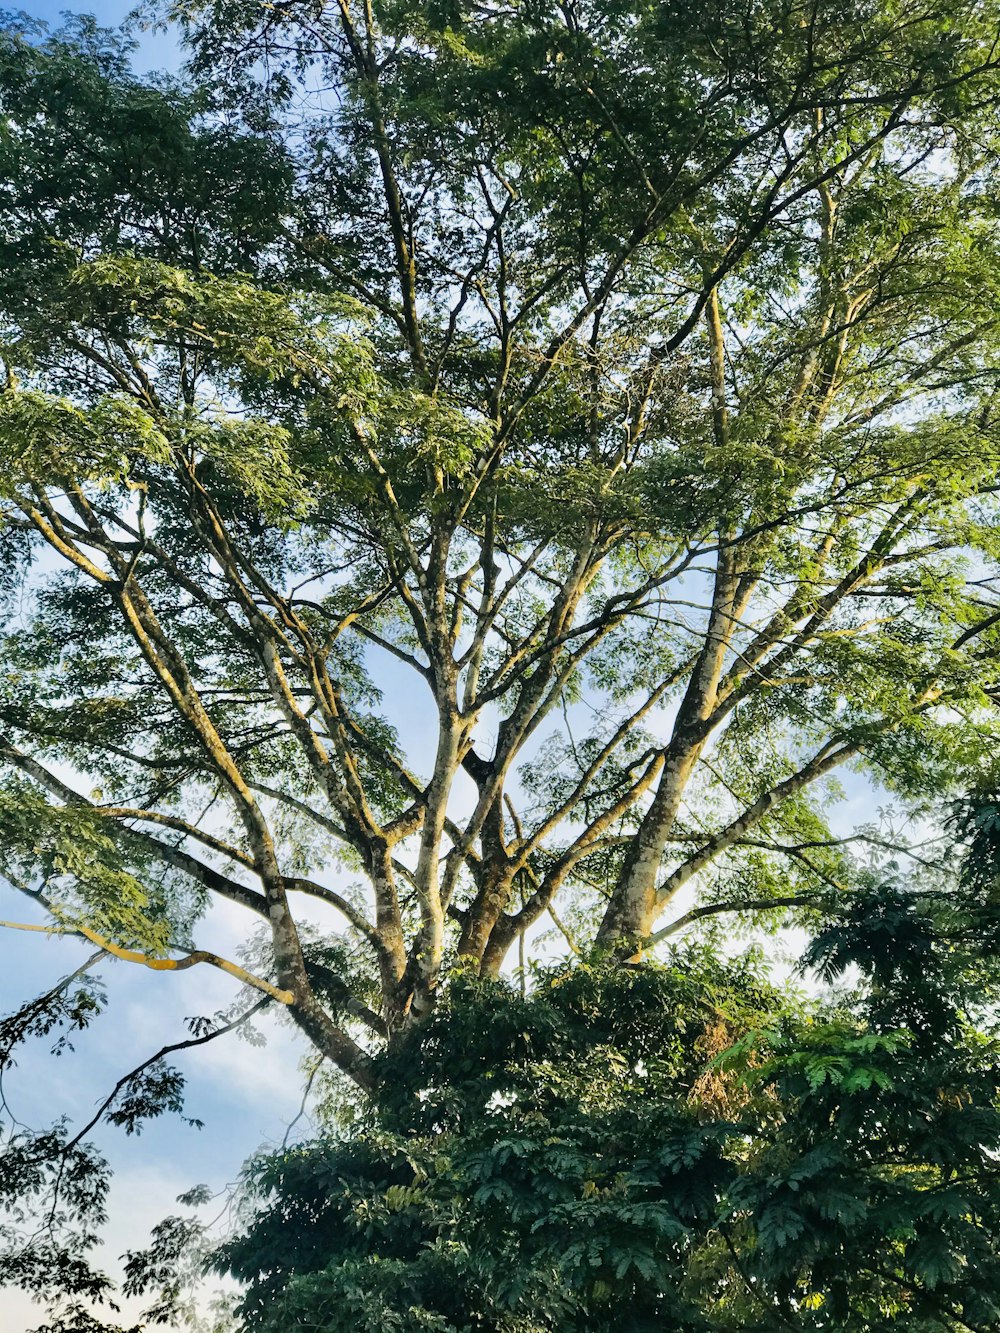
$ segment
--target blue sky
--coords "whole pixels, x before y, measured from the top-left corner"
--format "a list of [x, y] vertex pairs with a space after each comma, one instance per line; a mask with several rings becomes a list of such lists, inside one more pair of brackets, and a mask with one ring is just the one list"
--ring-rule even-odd
[[[174, 1115], [150, 1123], [139, 1136], [130, 1138], [111, 1128], [93, 1137], [116, 1167], [104, 1259], [111, 1269], [124, 1249], [143, 1246], [151, 1225], [176, 1209], [176, 1195], [200, 1182], [222, 1192], [234, 1179], [243, 1160], [261, 1144], [277, 1144], [299, 1108], [301, 1080], [297, 1066], [304, 1048], [287, 1028], [270, 1019], [259, 1026], [271, 1038], [263, 1048], [234, 1037], [170, 1059], [188, 1076], [186, 1113], [205, 1122], [202, 1131], [188, 1126]], [[129, 964], [111, 961], [97, 969], [107, 985], [110, 1005], [101, 1019], [75, 1043], [75, 1050], [54, 1061], [44, 1040], [19, 1052], [17, 1066], [4, 1075], [4, 1093], [16, 1118], [37, 1127], [65, 1114], [78, 1125], [85, 1122], [121, 1076], [161, 1046], [187, 1037], [186, 1018], [230, 1006], [239, 993], [232, 979], [206, 968], [173, 974], [152, 973]], [[0, 936], [0, 1010], [7, 1013], [78, 966], [92, 951], [72, 940], [9, 931]], [[198, 927], [198, 942], [231, 957], [242, 935], [243, 919], [234, 912], [215, 911]], [[4, 1333], [22, 1333], [39, 1321], [29, 1301], [19, 1293], [0, 1291], [0, 1326]], [[18, 894], [0, 891], [0, 917], [24, 921], [31, 918]]]
[[[58, 27], [64, 14], [92, 14], [102, 25], [115, 26], [121, 24], [135, 7], [136, 0], [105, 0], [87, 4], [78, 4], [48, 0], [25, 0], [21, 5], [10, 4], [3, 7], [15, 10], [22, 10], [35, 18], [43, 20], [53, 28]], [[178, 62], [177, 47], [168, 34], [136, 32], [139, 45], [135, 61], [137, 69], [175, 69]]]
[[[52, 28], [59, 28], [64, 16], [73, 13], [87, 13], [109, 28], [119, 27], [136, 7], [136, 0], [104, 0], [104, 3], [75, 4], [49, 0], [24, 0], [23, 4], [3, 4], [0, 8], [26, 12], [34, 19], [41, 19]], [[180, 51], [168, 32], [144, 32], [135, 27], [131, 36], [138, 42], [133, 63], [138, 72], [146, 72], [155, 69], [176, 69], [180, 62]]]

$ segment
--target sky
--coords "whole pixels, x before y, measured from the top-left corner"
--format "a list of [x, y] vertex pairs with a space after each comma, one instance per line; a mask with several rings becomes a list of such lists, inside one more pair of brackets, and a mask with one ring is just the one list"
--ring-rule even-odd
[[[63, 15], [76, 14], [93, 15], [103, 26], [114, 27], [123, 23], [137, 6], [137, 0], [94, 0], [90, 3], [74, 3], [70, 0], [23, 0], [21, 4], [12, 4], [1, 7], [23, 12], [48, 24], [53, 29], [59, 27]], [[180, 58], [176, 43], [169, 34], [136, 31], [134, 35], [139, 43], [134, 62], [137, 71], [177, 69]]]
[[[171, 1059], [188, 1077], [186, 1113], [205, 1122], [200, 1131], [171, 1116], [150, 1123], [138, 1137], [128, 1138], [119, 1131], [98, 1133], [95, 1140], [113, 1163], [115, 1176], [102, 1261], [113, 1271], [123, 1250], [145, 1245], [150, 1226], [175, 1209], [176, 1195], [204, 1182], [221, 1197], [206, 1213], [218, 1212], [243, 1160], [262, 1145], [277, 1146], [300, 1108], [302, 1077], [298, 1067], [306, 1048], [289, 1029], [270, 1016], [258, 1026], [271, 1039], [262, 1047], [232, 1037]], [[186, 1019], [229, 1007], [240, 992], [233, 980], [207, 967], [174, 974], [155, 973], [113, 960], [99, 969], [109, 989], [109, 1013], [76, 1043], [76, 1049], [53, 1061], [44, 1042], [24, 1051], [17, 1066], [4, 1076], [3, 1091], [15, 1116], [36, 1127], [64, 1114], [81, 1124], [124, 1073], [161, 1046], [187, 1037]], [[9, 1012], [77, 967], [91, 950], [70, 939], [3, 930], [0, 934], [0, 1012]], [[245, 936], [246, 914], [231, 904], [215, 907], [197, 929], [197, 944], [233, 958]], [[120, 22], [132, 6], [124, 0], [82, 5], [26, 0], [26, 12], [55, 26], [63, 12], [90, 12], [108, 26]], [[842, 779], [847, 797], [838, 811], [838, 822], [843, 828], [874, 819], [877, 798], [862, 780], [847, 775]], [[41, 1321], [41, 1314], [22, 1293], [0, 1290], [0, 1333], [24, 1333]], [[143, 34], [135, 62], [138, 69], [177, 68], [180, 54], [168, 34]], [[0, 885], [0, 918], [27, 921], [30, 917], [17, 893]], [[421, 735], [422, 713], [416, 705], [411, 715], [411, 733], [403, 738], [415, 754], [431, 739]], [[412, 679], [394, 681], [396, 689], [412, 689]], [[296, 1133], [309, 1132], [308, 1117], [296, 1126]], [[127, 1303], [122, 1318], [137, 1308]]]
[[[277, 1146], [300, 1107], [302, 1079], [297, 1067], [305, 1048], [292, 1031], [272, 1019], [257, 1023], [268, 1043], [260, 1047], [234, 1036], [169, 1058], [188, 1077], [185, 1114], [205, 1122], [201, 1131], [170, 1115], [149, 1123], [138, 1136], [130, 1137], [113, 1128], [92, 1137], [116, 1169], [102, 1261], [112, 1272], [124, 1250], [145, 1246], [150, 1227], [166, 1215], [185, 1211], [175, 1206], [176, 1196], [197, 1184], [206, 1184], [221, 1197], [202, 1212], [209, 1218], [223, 1208], [225, 1191], [234, 1183], [241, 1163], [260, 1146]], [[107, 985], [109, 1008], [92, 1029], [74, 1042], [75, 1049], [54, 1061], [44, 1040], [20, 1050], [16, 1067], [4, 1075], [4, 1093], [13, 1115], [36, 1128], [66, 1114], [76, 1125], [84, 1123], [121, 1076], [163, 1045], [187, 1038], [186, 1018], [228, 1008], [241, 994], [235, 981], [207, 966], [180, 973], [152, 973], [127, 963], [111, 961], [96, 969]], [[92, 950], [72, 940], [10, 931], [0, 937], [0, 1011], [9, 1012], [80, 965]], [[232, 958], [245, 932], [245, 913], [225, 908], [213, 910], [197, 929], [197, 943]], [[0, 1328], [5, 1333], [23, 1333], [40, 1321], [30, 1302], [18, 1292], [0, 1291]], [[0, 891], [0, 917], [23, 921], [31, 918], [18, 894]], [[308, 1118], [297, 1129], [308, 1132]]]

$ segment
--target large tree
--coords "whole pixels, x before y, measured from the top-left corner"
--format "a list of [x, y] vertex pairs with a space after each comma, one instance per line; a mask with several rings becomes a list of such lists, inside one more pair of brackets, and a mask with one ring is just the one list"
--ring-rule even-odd
[[[5, 876], [43, 916], [19, 924], [85, 937], [100, 953], [159, 968], [218, 965], [284, 1007], [318, 1053], [368, 1093], [379, 1093], [383, 1053], [417, 1042], [454, 964], [491, 978], [546, 913], [569, 913], [573, 947], [633, 961], [694, 922], [815, 914], [852, 867], [825, 814], [831, 775], [849, 764], [909, 800], [993, 781], [1000, 633], [994, 491], [1000, 446], [997, 189], [998, 11], [972, 0], [787, 3], [354, 4], [293, 1], [261, 8], [225, 1], [174, 6], [192, 60], [184, 82], [138, 80], [120, 43], [87, 23], [52, 37], [9, 19], [0, 44], [4, 228], [0, 299], [6, 382], [0, 401], [0, 536], [7, 607], [0, 678], [0, 851]], [[246, 909], [250, 952], [240, 963], [198, 948], [198, 919], [217, 898]]]

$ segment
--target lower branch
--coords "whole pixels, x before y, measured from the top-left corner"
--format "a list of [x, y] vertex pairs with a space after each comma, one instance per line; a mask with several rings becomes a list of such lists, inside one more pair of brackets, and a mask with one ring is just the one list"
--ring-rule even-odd
[[82, 936], [98, 946], [104, 952], [114, 957], [159, 971], [180, 971], [201, 963], [210, 964], [285, 1005], [293, 1004], [295, 998], [292, 992], [279, 988], [232, 962], [210, 951], [196, 950], [179, 959], [158, 958], [120, 946], [81, 923], [63, 926], [48, 926], [7, 921], [0, 921], [0, 927], [33, 932]]

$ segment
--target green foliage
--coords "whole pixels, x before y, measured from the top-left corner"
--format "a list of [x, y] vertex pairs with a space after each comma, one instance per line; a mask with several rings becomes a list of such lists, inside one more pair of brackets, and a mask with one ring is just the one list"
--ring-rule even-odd
[[704, 1062], [706, 1029], [759, 1018], [776, 997], [746, 965], [726, 969], [689, 953], [668, 968], [624, 970], [589, 965], [542, 975], [528, 999], [505, 986], [457, 978], [418, 1046], [389, 1065], [380, 1113], [345, 1139], [281, 1152], [250, 1167], [248, 1189], [266, 1204], [246, 1236], [227, 1245], [218, 1260], [252, 1284], [242, 1309], [246, 1327], [265, 1329], [313, 1319], [359, 1327], [493, 1329], [611, 1327], [613, 1309], [628, 1295], [626, 1327], [643, 1328], [666, 1316], [692, 1328], [690, 1302], [677, 1291], [691, 1239], [714, 1211], [719, 1182], [732, 1174], [722, 1152], [730, 1127], [699, 1116], [697, 1081]]
[[[35, 1132], [15, 1128], [4, 1130], [0, 1166], [0, 1280], [3, 1284], [20, 1286], [42, 1298], [73, 1303], [105, 1300], [113, 1288], [110, 1279], [90, 1264], [90, 1253], [98, 1241], [97, 1229], [106, 1221], [105, 1205], [110, 1182], [108, 1166], [89, 1145], [73, 1144], [63, 1122], [48, 1130]], [[58, 1213], [52, 1215], [53, 1197], [58, 1197]]]
[[73, 1049], [72, 1034], [85, 1030], [102, 1012], [106, 1003], [104, 987], [98, 978], [77, 977], [47, 993], [28, 1002], [13, 1014], [6, 1015], [0, 1023], [0, 1067], [7, 1068], [16, 1063], [16, 1052], [21, 1045], [30, 1040], [58, 1033], [50, 1049], [50, 1054], [59, 1055]]
[[992, 1326], [1000, 1310], [996, 1241], [1000, 1196], [993, 1162], [1000, 1140], [996, 1043], [950, 1008], [948, 1041], [926, 1039], [938, 1013], [912, 1029], [912, 938], [880, 926], [865, 939], [863, 922], [848, 913], [837, 927], [841, 961], [862, 969], [863, 983], [850, 1007], [796, 1007], [741, 963], [727, 970], [704, 955], [678, 953], [668, 967], [631, 970], [585, 965], [544, 975], [526, 999], [504, 986], [456, 980], [417, 1050], [394, 1065], [381, 1106], [350, 1128], [318, 1142], [262, 1156], [248, 1166], [243, 1185], [255, 1209], [241, 1233], [218, 1250], [215, 1263], [249, 1284], [241, 1312], [248, 1331], [302, 1326], [497, 1331], [596, 1329], [769, 1330], [775, 1326], [852, 1333]]
[[71, 930], [74, 918], [84, 918], [93, 930], [129, 945], [138, 944], [154, 955], [164, 952], [172, 928], [164, 893], [141, 882], [129, 869], [97, 817], [85, 809], [62, 808], [55, 811], [29, 787], [18, 783], [0, 789], [0, 814], [5, 834], [4, 856], [0, 866], [12, 882], [24, 884], [38, 871], [42, 878], [41, 898], [49, 904], [57, 920]]

